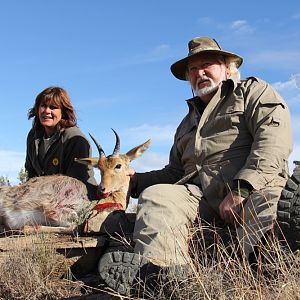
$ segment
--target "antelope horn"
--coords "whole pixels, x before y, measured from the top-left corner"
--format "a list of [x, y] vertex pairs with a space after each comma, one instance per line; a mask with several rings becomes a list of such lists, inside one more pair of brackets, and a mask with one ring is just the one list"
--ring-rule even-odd
[[97, 147], [99, 154], [99, 159], [104, 158], [102, 157], [106, 157], [106, 156], [103, 149], [100, 145], [90, 133], [89, 134], [91, 138], [94, 142]]
[[114, 157], [118, 156], [120, 151], [120, 139], [118, 135], [114, 129], [112, 129], [116, 137], [116, 142], [115, 147], [111, 156]]

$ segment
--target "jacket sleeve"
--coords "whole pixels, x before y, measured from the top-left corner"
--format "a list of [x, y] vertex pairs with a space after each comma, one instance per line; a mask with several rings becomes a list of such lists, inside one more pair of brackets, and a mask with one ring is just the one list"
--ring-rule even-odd
[[97, 186], [96, 181], [94, 177], [94, 172], [92, 167], [88, 166], [75, 162], [74, 158], [85, 158], [91, 156], [91, 150], [90, 145], [86, 138], [80, 135], [76, 135], [66, 140], [64, 147], [64, 174], [78, 179], [85, 183], [87, 187], [90, 199], [96, 199], [96, 190]]
[[25, 170], [26, 170], [28, 174], [28, 178], [32, 178], [38, 176], [38, 175], [33, 166], [32, 161], [33, 158], [31, 154], [32, 151], [31, 150], [34, 146], [34, 141], [32, 137], [32, 131], [31, 131], [28, 133], [26, 145], [26, 151], [25, 166]]
[[290, 113], [284, 101], [272, 87], [264, 81], [253, 78], [249, 81], [249, 85], [245, 92], [245, 116], [249, 131], [253, 138], [253, 141], [250, 153], [243, 168], [236, 174], [235, 179], [244, 180], [252, 185], [254, 189], [259, 190], [267, 186], [284, 185], [287, 178], [288, 172], [287, 164], [289, 155], [292, 150], [292, 135]]

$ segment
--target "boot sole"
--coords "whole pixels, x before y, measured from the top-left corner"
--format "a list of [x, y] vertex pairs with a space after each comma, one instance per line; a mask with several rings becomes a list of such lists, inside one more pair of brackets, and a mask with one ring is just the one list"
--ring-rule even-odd
[[98, 269], [100, 276], [105, 283], [112, 289], [122, 295], [130, 296], [130, 291], [133, 286], [133, 284], [137, 284], [136, 280], [139, 273], [140, 267], [148, 262], [146, 259], [139, 255], [134, 253], [116, 251], [118, 252], [114, 252], [106, 253], [101, 257], [98, 265]]

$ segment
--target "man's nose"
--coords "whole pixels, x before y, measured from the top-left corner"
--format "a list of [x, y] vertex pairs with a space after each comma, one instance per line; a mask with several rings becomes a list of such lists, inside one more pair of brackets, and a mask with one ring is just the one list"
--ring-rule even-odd
[[198, 67], [197, 72], [198, 77], [203, 77], [205, 74], [205, 69], [203, 68], [199, 68]]

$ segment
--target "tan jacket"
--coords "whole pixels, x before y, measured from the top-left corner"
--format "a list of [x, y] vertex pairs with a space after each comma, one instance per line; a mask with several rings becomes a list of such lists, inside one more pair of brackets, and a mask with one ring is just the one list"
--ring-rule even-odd
[[236, 82], [230, 79], [222, 84], [201, 115], [197, 110], [196, 105], [197, 97], [188, 100], [189, 111], [177, 129], [169, 159], [169, 164], [161, 170], [137, 174], [138, 181], [136, 195], [148, 186], [158, 183], [174, 183], [197, 168], [199, 175], [190, 182], [199, 185], [206, 199], [217, 209], [220, 203], [233, 186], [233, 179], [241, 179], [250, 183], [254, 189], [259, 190], [267, 186], [284, 186], [288, 173], [287, 159], [292, 150], [292, 135], [290, 113], [284, 101], [270, 85], [260, 79], [252, 77], [242, 81]]

